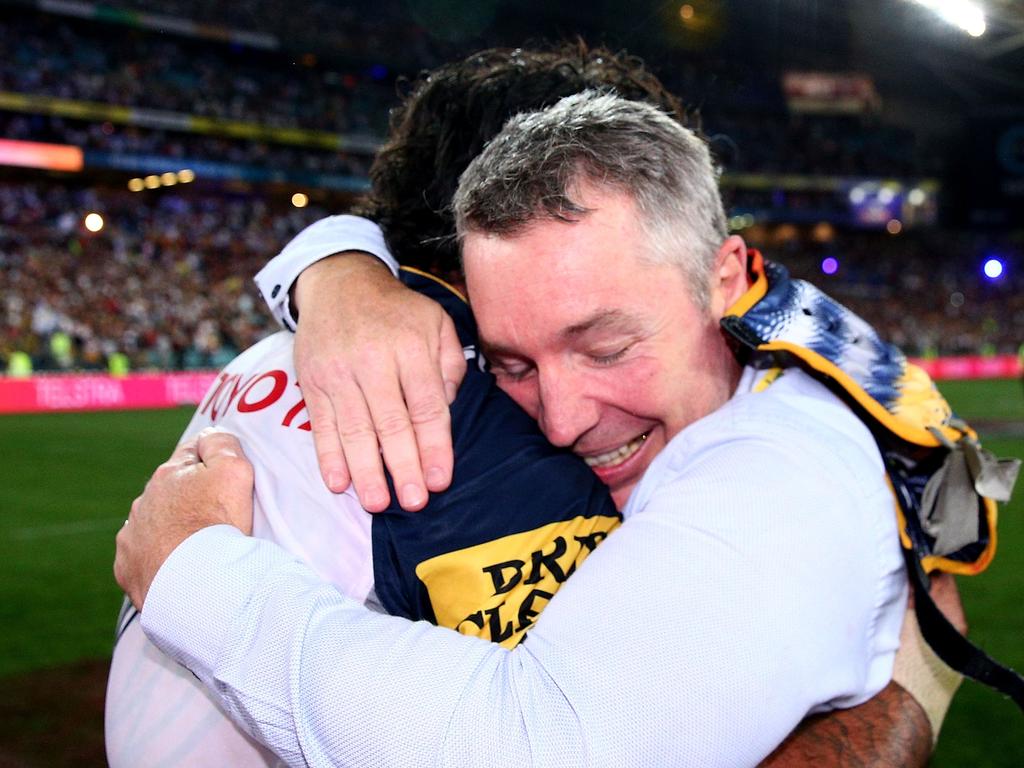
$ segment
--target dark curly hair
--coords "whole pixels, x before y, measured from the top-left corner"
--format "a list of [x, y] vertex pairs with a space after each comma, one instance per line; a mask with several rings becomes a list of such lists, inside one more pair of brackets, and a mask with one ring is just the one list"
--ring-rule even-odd
[[490, 49], [422, 74], [414, 81], [402, 103], [391, 112], [389, 138], [378, 153], [370, 172], [372, 190], [353, 211], [380, 223], [390, 247], [402, 263], [448, 277], [461, 274], [450, 204], [463, 170], [513, 114], [549, 107], [561, 98], [590, 88], [608, 91], [626, 98], [651, 103], [689, 127], [693, 121], [682, 105], [635, 56], [587, 46], [581, 40], [544, 50]]

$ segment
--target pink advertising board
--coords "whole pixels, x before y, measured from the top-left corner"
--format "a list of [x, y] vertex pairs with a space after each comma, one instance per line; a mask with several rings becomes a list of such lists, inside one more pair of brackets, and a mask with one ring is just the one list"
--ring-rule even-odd
[[[218, 374], [213, 371], [196, 372], [146, 373], [118, 377], [98, 374], [64, 374], [44, 375], [21, 379], [0, 377], [0, 413], [20, 413], [66, 411], [120, 410], [172, 407], [199, 404]], [[990, 357], [968, 356], [913, 360], [936, 380], [953, 379], [983, 379], [1020, 377], [1022, 373], [1020, 360], [1014, 354]]]
[[196, 372], [147, 373], [116, 377], [99, 374], [78, 374], [44, 375], [21, 379], [0, 377], [0, 413], [17, 413], [67, 411], [119, 410], [159, 408], [198, 404], [218, 374], [213, 371]]

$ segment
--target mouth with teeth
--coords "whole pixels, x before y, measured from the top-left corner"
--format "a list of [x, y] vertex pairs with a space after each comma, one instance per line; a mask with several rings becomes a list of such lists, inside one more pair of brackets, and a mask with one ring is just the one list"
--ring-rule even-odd
[[619, 447], [605, 453], [583, 457], [586, 464], [593, 469], [609, 469], [622, 464], [639, 451], [648, 437], [649, 433], [644, 433], [629, 442]]

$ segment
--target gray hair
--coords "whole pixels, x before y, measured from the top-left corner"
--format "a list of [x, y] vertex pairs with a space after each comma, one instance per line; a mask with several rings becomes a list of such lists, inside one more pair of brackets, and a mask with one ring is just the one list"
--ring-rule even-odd
[[468, 231], [515, 237], [541, 218], [575, 222], [589, 211], [571, 198], [583, 181], [632, 196], [654, 253], [643, 254], [656, 263], [677, 264], [686, 275], [698, 305], [707, 308], [710, 273], [714, 257], [727, 235], [726, 219], [708, 146], [703, 140], [652, 105], [590, 90], [564, 98], [546, 110], [514, 116], [466, 169], [452, 202], [460, 241]]

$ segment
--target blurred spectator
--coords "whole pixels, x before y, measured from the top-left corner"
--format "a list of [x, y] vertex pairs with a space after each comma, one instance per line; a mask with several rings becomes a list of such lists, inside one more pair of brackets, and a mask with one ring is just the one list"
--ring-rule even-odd
[[[248, 277], [301, 228], [326, 214], [319, 207], [273, 209], [262, 199], [164, 192], [152, 197], [114, 190], [70, 189], [54, 184], [0, 184], [0, 272], [3, 344], [0, 354], [8, 365], [14, 351], [27, 353], [37, 369], [107, 369], [115, 355], [125, 354], [131, 368], [217, 368], [273, 328]], [[102, 230], [94, 235], [80, 226], [81, 217], [89, 210], [100, 210], [106, 222]]]
[[218, 42], [161, 35], [139, 29], [86, 22], [38, 13], [0, 16], [0, 51], [0, 90], [153, 109], [257, 123], [282, 128], [303, 128], [350, 134], [381, 135], [386, 127], [387, 110], [393, 99], [393, 88], [367, 75], [305, 65], [287, 54], [226, 45]]
[[[275, 207], [263, 199], [189, 190], [135, 195], [119, 190], [71, 189], [52, 183], [26, 184], [0, 183], [0, 264], [3, 366], [10, 370], [23, 352], [37, 369], [109, 369], [112, 363], [138, 368], [217, 368], [274, 328], [248, 278], [297, 231], [326, 213], [322, 208]], [[914, 355], [1015, 353], [1024, 338], [1024, 242], [995, 242], [980, 236], [927, 230], [895, 237], [884, 233], [835, 230], [833, 238], [821, 243], [795, 229], [755, 227], [743, 234], [797, 275], [813, 281], [877, 326], [883, 335]], [[996, 248], [1008, 267], [1000, 279], [991, 282], [980, 275], [981, 260]], [[107, 223], [99, 233], [91, 234], [79, 225], [84, 212], [99, 210]], [[824, 276], [820, 262], [828, 255], [838, 261], [838, 272]]]
[[[382, 64], [340, 70], [322, 66], [316, 57], [238, 47], [215, 41], [157, 35], [149, 31], [36, 13], [16, 18], [0, 18], [0, 49], [10, 52], [0, 60], [0, 90], [251, 122], [270, 127], [312, 129], [378, 138], [386, 133], [388, 110], [394, 101], [394, 73]], [[711, 136], [726, 171], [836, 175], [914, 176], [936, 171], [922, 163], [912, 133], [885, 125], [876, 115], [791, 115], [786, 109], [778, 76], [735, 57], [708, 55], [665, 72], [665, 83], [691, 104], [700, 105], [704, 132]], [[365, 162], [340, 154], [248, 141], [222, 139], [49, 118], [6, 116], [9, 135], [118, 152], [155, 152], [177, 157], [186, 155], [328, 172], [365, 173]], [[358, 13], [332, 4], [322, 18], [356, 18], [351, 28], [329, 26], [348, 35], [361, 24], [375, 26], [389, 15], [387, 4]], [[206, 19], [205, 3], [180, 0], [181, 11]], [[309, 6], [288, 16], [316, 28]], [[260, 13], [261, 26], [273, 30], [272, 15]], [[426, 53], [412, 68], [432, 63]], [[399, 50], [393, 39], [382, 50]], [[234, 5], [219, 12], [231, 17]], [[395, 29], [410, 28], [406, 21]]]

